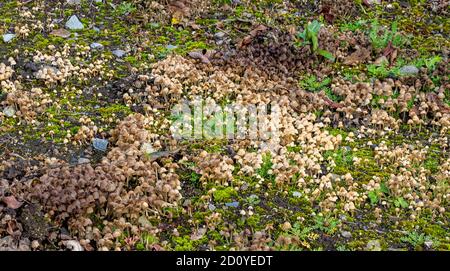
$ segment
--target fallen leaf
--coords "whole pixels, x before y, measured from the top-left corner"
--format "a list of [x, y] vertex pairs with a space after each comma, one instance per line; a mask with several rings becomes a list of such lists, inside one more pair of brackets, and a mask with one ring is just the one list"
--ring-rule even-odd
[[344, 63], [346, 65], [355, 65], [363, 62], [370, 57], [371, 51], [365, 48], [363, 48], [358, 46], [355, 52], [352, 53], [352, 54], [345, 58]]
[[66, 38], [70, 37], [71, 33], [71, 32], [65, 29], [55, 29], [57, 30], [53, 30], [50, 34], [56, 36], [63, 37], [61, 38]]
[[251, 43], [256, 36], [260, 34], [260, 32], [267, 30], [267, 27], [261, 24], [251, 30], [247, 36], [242, 39], [239, 43], [239, 47], [243, 47]]
[[65, 242], [66, 247], [72, 251], [81, 251], [85, 250], [83, 248], [78, 241], [74, 240], [68, 240], [70, 241], [66, 241], [66, 244]]
[[209, 64], [210, 62], [208, 58], [208, 57], [203, 54], [199, 52], [191, 52], [187, 54], [191, 57], [191, 58], [199, 60], [203, 63], [205, 64]]
[[450, 107], [444, 103], [441, 99], [439, 99], [438, 95], [435, 93], [431, 93], [431, 92], [426, 95], [427, 99], [430, 103], [432, 103], [436, 104], [443, 113], [447, 113], [450, 112]]
[[376, 66], [380, 66], [384, 64], [382, 63], [387, 63], [389, 62], [386, 56], [385, 57], [384, 55], [380, 57], [375, 60], [374, 63]]
[[22, 203], [16, 200], [17, 199], [13, 196], [7, 196], [2, 199], [3, 203], [5, 203], [6, 204], [8, 208], [15, 209], [17, 209], [21, 207], [22, 205]]
[[165, 249], [159, 245], [157, 244], [155, 244], [151, 246], [151, 250], [156, 251], [164, 251]]
[[192, 241], [196, 241], [201, 239], [205, 234], [206, 232], [206, 228], [201, 228], [199, 229], [193, 233], [192, 232], [191, 239]]
[[328, 23], [332, 24], [335, 18], [331, 11], [331, 7], [328, 5], [324, 5], [321, 10], [320, 12]]
[[395, 49], [392, 44], [392, 41], [389, 41], [387, 45], [384, 49], [383, 51], [383, 55], [387, 57], [388, 56], [393, 53], [393, 52]]
[[393, 64], [397, 57], [398, 51], [396, 48], [391, 54], [390, 57], [390, 63]]
[[250, 37], [251, 36], [255, 36], [261, 32], [267, 30], [267, 27], [261, 24], [257, 26], [249, 32]]

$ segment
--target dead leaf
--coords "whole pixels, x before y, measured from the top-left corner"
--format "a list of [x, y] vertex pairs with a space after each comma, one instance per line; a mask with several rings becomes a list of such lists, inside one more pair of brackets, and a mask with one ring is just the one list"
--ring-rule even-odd
[[199, 229], [193, 233], [191, 235], [191, 240], [194, 241], [200, 240], [205, 234], [206, 232], [206, 228], [201, 228]]
[[169, 8], [173, 15], [178, 18], [184, 16], [189, 16], [190, 10], [183, 1], [171, 1], [173, 2], [169, 3]]
[[187, 54], [191, 57], [191, 58], [199, 60], [203, 63], [205, 64], [209, 64], [210, 62], [208, 58], [208, 57], [203, 54], [199, 52], [191, 52]]
[[287, 28], [287, 32], [288, 30], [289, 34], [294, 35], [297, 33], [297, 27], [294, 25], [289, 25]]
[[65, 29], [55, 29], [57, 30], [53, 30], [50, 34], [56, 36], [64, 38], [66, 38], [70, 37], [71, 33], [71, 32]]
[[342, 104], [338, 103], [335, 102], [330, 99], [329, 98], [325, 96], [326, 97], [322, 97], [323, 101], [327, 104], [326, 105], [334, 109], [342, 108], [343, 106]]
[[443, 113], [446, 113], [450, 112], [450, 107], [444, 103], [441, 99], [439, 99], [438, 95], [435, 93], [431, 93], [431, 92], [426, 95], [428, 101], [432, 103], [435, 103]]
[[251, 30], [247, 36], [242, 39], [239, 43], [238, 47], [243, 47], [248, 45], [252, 42], [254, 38], [262, 32], [267, 30], [267, 27], [261, 24]]
[[65, 242], [66, 247], [72, 251], [83, 251], [84, 249], [80, 244], [78, 241], [74, 240], [70, 240]]
[[332, 7], [328, 5], [324, 5], [321, 10], [320, 12], [328, 23], [332, 24], [334, 21], [335, 17], [332, 13], [331, 8]]
[[383, 55], [387, 57], [388, 56], [392, 54], [395, 50], [395, 48], [392, 44], [392, 41], [389, 41], [389, 42], [386, 47], [385, 47], [383, 51]]
[[346, 65], [355, 65], [361, 63], [362, 63], [369, 58], [371, 53], [368, 49], [357, 46], [356, 51], [352, 53], [352, 54], [345, 58], [344, 63]]
[[382, 63], [387, 63], [389, 62], [386, 56], [385, 57], [384, 55], [380, 57], [375, 60], [374, 63], [376, 66], [380, 66], [384, 64]]
[[155, 244], [151, 246], [151, 250], [156, 251], [164, 251], [165, 249], [159, 245], [157, 244]]
[[21, 207], [22, 205], [22, 203], [16, 200], [17, 199], [13, 196], [7, 196], [2, 199], [3, 203], [5, 203], [6, 204], [8, 208], [15, 209], [17, 209]]
[[398, 51], [396, 48], [391, 54], [390, 57], [390, 63], [393, 64], [397, 57]]

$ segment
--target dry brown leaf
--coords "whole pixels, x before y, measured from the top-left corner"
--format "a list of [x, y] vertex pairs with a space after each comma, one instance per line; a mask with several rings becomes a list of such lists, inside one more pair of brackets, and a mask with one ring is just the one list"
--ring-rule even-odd
[[239, 43], [238, 47], [243, 47], [249, 44], [253, 41], [253, 38], [262, 32], [268, 29], [267, 28], [267, 27], [261, 24], [251, 30], [247, 36], [242, 39]]
[[200, 240], [205, 234], [206, 232], [206, 228], [201, 228], [199, 229], [193, 233], [191, 235], [191, 240], [194, 241]]
[[199, 60], [203, 63], [205, 64], [209, 64], [210, 62], [208, 58], [208, 57], [203, 54], [199, 52], [191, 52], [187, 54], [191, 57], [191, 58]]
[[369, 58], [371, 53], [370, 50], [358, 46], [355, 52], [352, 53], [352, 54], [345, 58], [344, 63], [346, 65], [355, 65], [361, 63], [362, 63]]
[[56, 36], [64, 38], [66, 38], [70, 37], [71, 33], [71, 32], [65, 29], [55, 29], [57, 30], [53, 30], [50, 34]]
[[22, 205], [22, 203], [18, 201], [17, 200], [14, 196], [6, 196], [8, 197], [3, 197], [2, 201], [8, 206], [6, 207], [13, 209], [17, 209], [21, 207]]

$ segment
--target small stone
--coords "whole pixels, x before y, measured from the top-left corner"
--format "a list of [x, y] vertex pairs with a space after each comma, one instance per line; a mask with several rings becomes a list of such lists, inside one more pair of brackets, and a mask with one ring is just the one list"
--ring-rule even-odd
[[201, 228], [196, 231], [194, 231], [191, 235], [191, 240], [194, 241], [200, 240], [205, 234], [207, 230], [205, 229], [207, 228]]
[[214, 211], [216, 209], [215, 205], [211, 204], [210, 205], [209, 203], [208, 208], [210, 211]]
[[80, 30], [84, 28], [84, 26], [81, 22], [76, 15], [72, 15], [69, 20], [65, 23], [66, 28], [73, 30]]
[[381, 66], [386, 64], [389, 63], [389, 62], [386, 56], [384, 56], [384, 55], [380, 57], [375, 60], [374, 64], [377, 66]]
[[217, 32], [216, 34], [215, 32], [214, 38], [218, 40], [223, 39], [225, 35], [225, 33], [223, 32]]
[[425, 241], [424, 244], [427, 249], [431, 249], [433, 245], [433, 241]]
[[9, 117], [13, 117], [15, 115], [16, 111], [14, 108], [15, 107], [9, 106], [5, 108], [4, 108], [3, 112], [5, 115], [5, 116]]
[[412, 65], [406, 65], [408, 66], [404, 66], [399, 70], [400, 74], [405, 75], [415, 75], [419, 73], [419, 69], [416, 67]]
[[112, 51], [112, 55], [113, 53], [116, 57], [120, 58], [123, 57], [126, 53], [125, 51], [120, 49], [115, 49], [117, 50]]
[[366, 249], [370, 251], [381, 251], [381, 246], [379, 240], [372, 240], [367, 243]]
[[146, 227], [151, 227], [152, 225], [150, 221], [144, 216], [140, 216], [138, 220], [138, 222], [141, 226]]
[[35, 240], [33, 240], [31, 244], [32, 249], [36, 249], [40, 246], [39, 241]]
[[234, 201], [236, 202], [225, 203], [225, 206], [230, 207], [237, 208], [239, 206], [239, 202], [238, 202]]
[[66, 247], [72, 251], [81, 251], [85, 250], [83, 248], [78, 241], [74, 240], [68, 240], [70, 241], [66, 241], [66, 244], [65, 242]]
[[157, 151], [153, 148], [152, 144], [148, 143], [143, 143], [141, 147], [141, 151], [145, 154], [149, 155], [156, 152]]
[[94, 138], [93, 143], [93, 147], [97, 150], [105, 152], [107, 150], [108, 142], [109, 144], [108, 140], [96, 138]]
[[8, 34], [4, 34], [3, 37], [3, 41], [6, 43], [10, 42], [13, 38], [15, 38], [16, 35], [14, 34], [10, 34], [10, 33]]
[[302, 195], [300, 192], [296, 191], [295, 191], [292, 193], [293, 197], [300, 198]]
[[64, 38], [69, 38], [71, 35], [71, 33], [65, 29], [58, 29], [54, 30], [50, 33], [51, 35], [58, 36]]
[[166, 47], [166, 49], [170, 50], [174, 50], [175, 49], [179, 47], [171, 44], [168, 44]]
[[78, 164], [86, 164], [90, 163], [90, 159], [84, 158], [79, 158], [78, 160]]
[[351, 238], [352, 236], [352, 234], [350, 232], [346, 231], [342, 231], [341, 234], [342, 237], [347, 238]]
[[81, 4], [81, 0], [67, 0], [67, 4], [72, 5], [80, 5]]
[[103, 49], [104, 46], [102, 44], [94, 42], [95, 43], [91, 43], [90, 45], [91, 49]]
[[94, 26], [93, 29], [95, 32], [100, 32], [100, 28]]

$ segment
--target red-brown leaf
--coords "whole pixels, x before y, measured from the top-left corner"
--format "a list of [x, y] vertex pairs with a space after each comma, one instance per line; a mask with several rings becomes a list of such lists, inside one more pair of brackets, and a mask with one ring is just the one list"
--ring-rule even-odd
[[3, 203], [5, 203], [7, 207], [13, 209], [17, 209], [21, 207], [22, 205], [22, 203], [18, 201], [17, 200], [14, 196], [7, 196], [2, 199]]
[[191, 52], [188, 54], [191, 58], [199, 60], [203, 63], [207, 64], [211, 63], [210, 62], [208, 58], [208, 57], [203, 54], [199, 52]]

